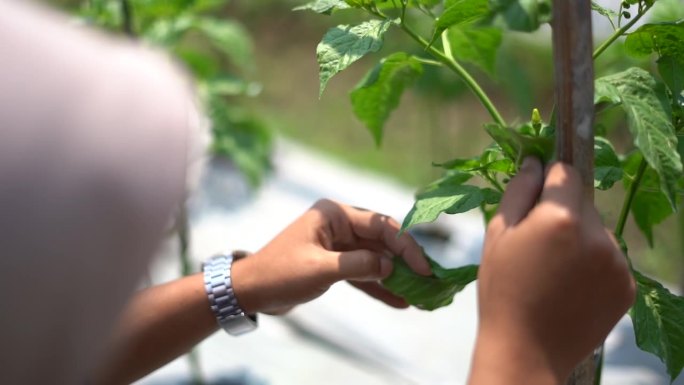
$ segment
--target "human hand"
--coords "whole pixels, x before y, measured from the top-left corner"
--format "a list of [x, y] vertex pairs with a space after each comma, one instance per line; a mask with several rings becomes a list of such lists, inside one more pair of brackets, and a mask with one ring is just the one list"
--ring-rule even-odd
[[431, 275], [431, 269], [420, 247], [411, 236], [405, 233], [398, 237], [400, 226], [396, 221], [384, 215], [344, 205], [328, 200], [321, 200], [290, 225], [262, 249], [247, 258], [235, 262], [232, 271], [233, 287], [240, 306], [248, 313], [258, 312], [280, 314], [289, 310], [294, 306], [311, 300], [323, 294], [335, 282], [347, 280], [354, 286], [391, 306], [401, 308], [408, 306], [406, 302], [381, 286], [378, 281], [388, 276], [393, 269], [392, 256], [402, 257], [418, 274]]
[[562, 164], [552, 165], [544, 181], [542, 166], [535, 158], [527, 158], [517, 176], [511, 180], [497, 214], [491, 221], [487, 231], [482, 262], [479, 273], [479, 330], [469, 384], [558, 384], [563, 383], [575, 365], [599, 346], [612, 328], [634, 301], [635, 285], [626, 261], [610, 231], [604, 228], [592, 202], [587, 202], [583, 197], [580, 177], [572, 167]]

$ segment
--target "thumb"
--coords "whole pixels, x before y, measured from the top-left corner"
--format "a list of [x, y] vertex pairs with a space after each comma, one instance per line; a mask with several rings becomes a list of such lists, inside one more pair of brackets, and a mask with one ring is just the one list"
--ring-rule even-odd
[[491, 237], [496, 237], [508, 228], [516, 225], [526, 217], [528, 213], [535, 205], [541, 191], [544, 179], [542, 166], [539, 160], [533, 157], [527, 157], [524, 161], [520, 170], [516, 176], [510, 181], [501, 201], [497, 214], [490, 223], [488, 234]]
[[364, 249], [333, 253], [333, 257], [328, 259], [331, 261], [330, 271], [335, 281], [345, 280], [366, 281], [371, 281], [386, 278], [391, 273], [393, 266], [391, 259], [380, 253]]

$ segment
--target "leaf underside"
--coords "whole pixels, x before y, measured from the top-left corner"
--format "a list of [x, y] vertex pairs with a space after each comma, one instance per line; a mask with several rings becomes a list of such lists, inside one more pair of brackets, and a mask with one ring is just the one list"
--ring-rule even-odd
[[659, 283], [635, 271], [635, 276], [637, 284], [637, 293], [636, 300], [630, 312], [634, 327], [637, 345], [643, 350], [658, 356], [665, 364], [672, 381], [678, 377], [684, 367], [684, 315], [684, 298], [673, 294]]
[[649, 73], [639, 68], [631, 68], [623, 72], [601, 78], [596, 81], [596, 103], [606, 102], [620, 105], [627, 115], [628, 125], [636, 146], [641, 151], [648, 163], [657, 173], [660, 179], [660, 187], [667, 197], [673, 210], [676, 210], [677, 183], [682, 176], [682, 162], [677, 149], [677, 139], [671, 117], [671, 112], [664, 86], [660, 83]]
[[462, 290], [470, 283], [477, 279], [478, 265], [470, 265], [452, 269], [445, 269], [435, 262], [429, 259], [434, 275], [428, 277], [419, 275], [412, 270], [401, 257], [394, 260], [394, 269], [391, 275], [382, 282], [385, 287], [396, 295], [403, 298], [410, 304], [418, 308], [431, 311], [451, 304], [455, 295]]

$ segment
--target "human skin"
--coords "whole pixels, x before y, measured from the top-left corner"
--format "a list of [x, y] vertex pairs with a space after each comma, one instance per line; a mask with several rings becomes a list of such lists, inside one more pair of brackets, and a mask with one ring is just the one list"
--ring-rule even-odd
[[[392, 307], [405, 308], [407, 303], [381, 286], [379, 280], [388, 276], [392, 270], [392, 256], [403, 258], [419, 274], [430, 275], [431, 271], [422, 250], [411, 236], [405, 233], [398, 237], [400, 225], [387, 216], [322, 199], [302, 215], [259, 251], [234, 263], [231, 274], [236, 297], [240, 306], [248, 313], [283, 314], [295, 306], [319, 297], [336, 282], [346, 280], [354, 286]], [[95, 384], [122, 384], [134, 381], [185, 353], [202, 340], [218, 330], [216, 319], [210, 309], [201, 273], [144, 290], [135, 295], [124, 312], [112, 339], [112, 352], [95, 375]]]
[[583, 199], [581, 180], [576, 171], [568, 165], [558, 164], [551, 166], [545, 179], [541, 165], [536, 159], [528, 158], [517, 176], [511, 180], [497, 213], [488, 226], [478, 284], [479, 326], [469, 385], [524, 384], [563, 384], [574, 367], [600, 344], [635, 299], [635, 284], [626, 261], [610, 231], [603, 226], [593, 203]]

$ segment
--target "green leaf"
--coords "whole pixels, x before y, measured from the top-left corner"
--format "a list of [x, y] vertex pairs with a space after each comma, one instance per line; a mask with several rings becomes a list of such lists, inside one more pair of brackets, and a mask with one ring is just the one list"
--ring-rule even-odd
[[219, 50], [232, 60], [233, 63], [244, 70], [250, 70], [253, 66], [254, 61], [253, 54], [253, 45], [249, 34], [241, 24], [230, 20], [206, 18], [201, 18], [194, 21], [193, 26], [207, 37], [210, 42]]
[[434, 162], [432, 166], [443, 168], [449, 170], [465, 172], [471, 173], [476, 172], [492, 172], [504, 173], [510, 175], [515, 173], [515, 166], [511, 160], [507, 159], [499, 159], [488, 161], [484, 164], [479, 156], [474, 158], [462, 159], [458, 158], [439, 164]]
[[650, 10], [648, 14], [650, 22], [664, 22], [668, 21], [684, 19], [684, 8], [682, 4], [681, 0], [658, 0]]
[[477, 280], [478, 266], [470, 265], [452, 269], [445, 269], [435, 262], [428, 258], [433, 271], [433, 276], [421, 276], [413, 271], [402, 258], [395, 258], [393, 271], [391, 275], [382, 281], [383, 285], [394, 294], [403, 298], [410, 304], [418, 308], [431, 311], [451, 304], [455, 295], [462, 290], [470, 283]]
[[672, 93], [674, 103], [680, 106], [684, 106], [684, 57], [680, 58], [672, 56], [662, 56], [657, 62], [659, 73], [664, 82]]
[[248, 96], [253, 97], [258, 95], [262, 91], [262, 86], [257, 83], [248, 82], [243, 79], [227, 74], [222, 74], [211, 78], [200, 84], [202, 86], [206, 88], [207, 92], [219, 96]]
[[445, 184], [430, 190], [424, 191], [417, 195], [414, 205], [404, 220], [402, 227], [403, 231], [417, 224], [433, 222], [441, 213], [454, 214], [466, 212], [480, 206], [484, 199], [483, 195], [479, 187], [467, 185], [457, 185]]
[[450, 170], [445, 173], [445, 175], [439, 179], [432, 182], [426, 186], [416, 193], [416, 197], [422, 194], [436, 189], [441, 187], [450, 186], [458, 186], [464, 184], [469, 180], [475, 175], [473, 173], [465, 172], [454, 170]]
[[618, 16], [617, 12], [614, 11], [603, 7], [594, 1], [593, 2], [592, 0], [591, 5], [592, 10], [609, 19], [610, 20], [614, 17]]
[[214, 57], [194, 50], [183, 47], [180, 47], [175, 50], [175, 54], [180, 58], [185, 65], [197, 79], [202, 80], [208, 79], [218, 75], [221, 66]]
[[383, 133], [383, 127], [391, 112], [398, 107], [404, 89], [414, 83], [423, 71], [422, 64], [413, 57], [403, 52], [399, 52], [381, 60], [379, 64], [369, 72], [350, 94], [355, 115], [366, 125], [374, 137], [377, 146], [381, 144]]
[[178, 16], [190, 7], [195, 0], [135, 0], [130, 3], [133, 7], [134, 13], [138, 19], [149, 19], [160, 20], [165, 18], [169, 19]]
[[491, 188], [483, 188], [481, 191], [483, 198], [484, 203], [488, 205], [498, 205], [500, 202], [503, 194], [499, 191]]
[[490, 75], [494, 75], [496, 64], [497, 53], [502, 41], [502, 33], [500, 29], [496, 28], [475, 28], [455, 26], [449, 29], [448, 35], [454, 57], [458, 60], [467, 62], [476, 66], [486, 72]]
[[623, 172], [621, 163], [617, 156], [611, 143], [606, 139], [602, 137], [596, 137], [594, 145], [594, 167], [594, 187], [600, 190], [608, 190], [617, 182], [623, 179]]
[[548, 23], [551, 19], [551, 0], [492, 0], [493, 15], [495, 16], [495, 20], [505, 24], [509, 29], [517, 31], [530, 32], [537, 30], [543, 24]]
[[305, 10], [310, 10], [317, 13], [329, 15], [338, 10], [351, 8], [344, 0], [315, 0], [304, 5], [296, 7], [292, 10], [296, 11]]
[[196, 12], [200, 12], [213, 11], [218, 9], [222, 6], [226, 5], [228, 2], [228, 0], [194, 0], [192, 6], [192, 10]]
[[[641, 180], [639, 187], [634, 196], [631, 206], [631, 211], [635, 222], [648, 241], [650, 247], [654, 246], [653, 229], [654, 226], [661, 223], [674, 213], [666, 195], [659, 188], [660, 185], [658, 175], [652, 168], [648, 167], [645, 172]], [[625, 190], [629, 190], [635, 178], [642, 157], [639, 153], [635, 153], [627, 158], [624, 165], [624, 177], [623, 182]]]
[[516, 172], [516, 165], [512, 160], [503, 158], [505, 159], [499, 159], [489, 163], [483, 165], [483, 171], [491, 171], [506, 174], [510, 176], [514, 175]]
[[273, 141], [271, 130], [252, 114], [224, 102], [221, 98], [211, 95], [207, 103], [210, 117], [212, 121], [213, 142], [211, 148], [213, 153], [231, 158], [237, 167], [245, 174], [252, 185], [258, 186], [266, 173], [271, 167], [270, 157]]
[[357, 8], [364, 8], [369, 7], [376, 4], [376, 0], [345, 0], [346, 3], [352, 7]]
[[350, 65], [370, 52], [377, 52], [383, 46], [383, 36], [393, 22], [386, 20], [370, 20], [356, 26], [342, 25], [330, 29], [324, 36], [322, 40], [317, 47], [317, 58], [320, 69], [320, 96], [323, 92], [329, 80], [336, 74], [350, 66]]
[[180, 17], [178, 18], [157, 20], [148, 27], [143, 33], [143, 37], [152, 44], [163, 46], [170, 46], [177, 43], [193, 26], [194, 20], [192, 17]]
[[674, 127], [672, 123], [670, 107], [663, 102], [667, 97], [664, 87], [649, 73], [639, 68], [632, 68], [623, 72], [596, 80], [596, 102], [609, 100], [614, 103], [618, 101], [627, 114], [628, 126], [634, 138], [635, 145], [640, 149], [648, 163], [658, 174], [660, 181], [660, 188], [666, 195], [673, 209], [676, 210], [676, 193], [678, 180], [682, 176], [683, 168], [681, 159], [677, 151], [677, 140]]
[[484, 204], [480, 206], [480, 210], [483, 216], [485, 226], [488, 225], [491, 220], [496, 214], [498, 210], [499, 205], [484, 205]]
[[658, 356], [665, 365], [672, 382], [678, 377], [684, 367], [684, 322], [684, 298], [675, 295], [665, 288], [658, 282], [647, 277], [634, 270], [637, 286], [637, 294], [635, 303], [630, 311], [635, 333], [637, 346], [641, 349]]
[[447, 0], [445, 4], [445, 10], [436, 21], [432, 40], [434, 41], [444, 30], [453, 26], [468, 24], [483, 18], [490, 13], [489, 0]]
[[459, 158], [448, 161], [444, 163], [433, 163], [433, 167], [440, 167], [449, 170], [454, 170], [471, 172], [477, 170], [482, 166], [480, 158], [476, 157], [477, 158], [473, 158], [463, 159]]
[[[497, 124], [485, 124], [485, 129], [488, 133], [497, 143], [502, 148], [504, 155], [519, 165], [526, 156], [534, 156], [546, 163], [553, 157], [554, 147], [554, 143], [553, 139], [549, 137], [524, 135], [520, 133], [521, 127], [517, 130], [509, 127], [503, 127]], [[534, 131], [530, 126], [526, 131]]]
[[625, 47], [627, 52], [636, 56], [645, 56], [654, 52], [661, 56], [671, 56], [677, 58], [684, 58], [684, 20], [677, 22], [669, 22], [646, 24], [642, 26], [632, 33], [628, 35], [625, 41]]
[[442, 2], [442, 0], [417, 0], [418, 3], [426, 7], [431, 8], [435, 7], [436, 6]]

